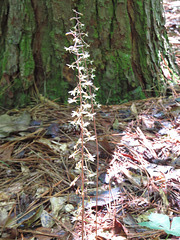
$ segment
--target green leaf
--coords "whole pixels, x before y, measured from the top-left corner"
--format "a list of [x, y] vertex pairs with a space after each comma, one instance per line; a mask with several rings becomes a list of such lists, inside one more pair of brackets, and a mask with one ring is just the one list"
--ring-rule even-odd
[[170, 234], [176, 236], [180, 236], [180, 217], [174, 217], [171, 225], [170, 222], [169, 217], [166, 215], [154, 213], [151, 213], [149, 216], [149, 222], [145, 222], [139, 223], [139, 225], [147, 227], [152, 229], [156, 229], [163, 230], [168, 234]]
[[180, 217], [174, 217], [172, 223], [170, 231], [166, 231], [166, 233], [171, 234], [176, 236], [180, 236]]

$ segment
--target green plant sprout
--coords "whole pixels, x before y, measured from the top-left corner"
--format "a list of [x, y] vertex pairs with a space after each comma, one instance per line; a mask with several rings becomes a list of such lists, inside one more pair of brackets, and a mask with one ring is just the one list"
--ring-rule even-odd
[[180, 236], [180, 217], [174, 217], [171, 223], [170, 220], [168, 216], [163, 214], [153, 213], [151, 213], [148, 218], [149, 218], [150, 221], [149, 222], [145, 222], [139, 223], [139, 225], [147, 227], [151, 229], [162, 230], [163, 230], [168, 234], [170, 234], [176, 236]]

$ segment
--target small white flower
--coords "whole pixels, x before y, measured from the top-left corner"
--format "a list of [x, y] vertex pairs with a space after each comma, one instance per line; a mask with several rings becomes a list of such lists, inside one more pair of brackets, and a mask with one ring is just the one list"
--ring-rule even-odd
[[69, 97], [68, 102], [69, 104], [74, 103], [78, 102], [77, 101], [74, 97], [73, 99], [70, 98]]
[[84, 109], [88, 109], [92, 107], [91, 104], [87, 103], [84, 105]]
[[77, 87], [76, 87], [71, 91], [68, 92], [73, 96], [75, 96], [77, 92], [78, 88], [77, 90]]
[[74, 68], [75, 68], [77, 67], [73, 64], [69, 65], [71, 64], [66, 64], [68, 67], [74, 70]]
[[81, 40], [77, 37], [76, 36], [73, 40], [75, 43], [76, 45], [77, 43], [81, 44]]
[[93, 74], [91, 74], [91, 79], [94, 79], [95, 77], [95, 75]]
[[89, 139], [89, 141], [95, 141], [96, 140], [95, 136], [90, 136]]
[[90, 57], [89, 53], [87, 52], [86, 51], [83, 55], [83, 56], [85, 59]]
[[81, 114], [76, 111], [72, 111], [72, 117], [76, 117], [75, 116], [79, 117], [80, 115]]
[[79, 66], [79, 71], [83, 71], [84, 70], [84, 66]]
[[85, 129], [90, 123], [89, 122], [85, 122], [84, 125]]
[[92, 86], [93, 84], [93, 82], [89, 80], [90, 81], [87, 81], [85, 85], [88, 86]]

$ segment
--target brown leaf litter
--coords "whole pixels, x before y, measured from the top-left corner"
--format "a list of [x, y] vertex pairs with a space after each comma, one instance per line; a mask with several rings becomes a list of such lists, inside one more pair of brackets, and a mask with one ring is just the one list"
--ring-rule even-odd
[[[154, 238], [158, 239], [166, 233], [155, 230], [148, 231], [138, 225], [145, 213], [158, 212], [172, 216], [178, 216], [180, 204], [179, 194], [180, 184], [179, 175], [180, 162], [180, 109], [178, 105], [178, 99], [153, 98], [148, 100], [133, 101], [133, 108], [131, 103], [114, 106], [102, 106], [96, 115], [98, 137], [100, 148], [100, 168], [98, 202], [98, 239], [150, 239]], [[29, 239], [33, 236], [43, 236], [47, 239], [80, 239], [81, 231], [81, 197], [78, 192], [81, 192], [81, 185], [80, 172], [76, 167], [78, 159], [70, 159], [69, 156], [73, 153], [75, 143], [79, 136], [79, 130], [70, 124], [72, 107], [66, 106], [55, 106], [48, 102], [18, 111], [8, 111], [9, 116], [22, 116], [22, 112], [26, 111], [31, 115], [31, 121], [26, 129], [10, 132], [7, 136], [0, 139], [0, 166], [1, 170], [0, 187], [1, 212], [0, 219], [2, 238], [13, 239], [15, 229], [17, 238], [23, 237]], [[96, 162], [86, 162], [89, 173], [86, 177], [85, 190], [85, 231], [87, 239], [94, 239], [96, 226], [95, 217], [95, 209], [96, 199], [95, 192]], [[95, 147], [94, 142], [90, 142], [87, 146], [90, 152], [95, 153]]]

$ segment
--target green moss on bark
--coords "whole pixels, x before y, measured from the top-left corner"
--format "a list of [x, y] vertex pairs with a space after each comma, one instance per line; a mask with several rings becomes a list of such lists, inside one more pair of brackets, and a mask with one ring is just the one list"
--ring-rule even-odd
[[[1, 42], [0, 57], [0, 78], [3, 78], [3, 84], [12, 84], [12, 89], [14, 96], [26, 102], [25, 94], [27, 95], [30, 88], [35, 81], [41, 93], [52, 99], [58, 99], [62, 102], [66, 102], [68, 97], [68, 91], [74, 87], [75, 76], [67, 69], [66, 64], [72, 62], [71, 55], [65, 52], [64, 47], [70, 45], [71, 39], [66, 37], [65, 33], [69, 31], [73, 25], [69, 19], [73, 16], [72, 9], [76, 8], [78, 11], [83, 13], [82, 21], [85, 25], [85, 30], [89, 35], [86, 40], [90, 45], [90, 52], [96, 68], [96, 85], [100, 87], [97, 98], [102, 103], [115, 104], [134, 99], [145, 97], [143, 90], [147, 92], [146, 96], [153, 96], [159, 93], [162, 85], [160, 65], [160, 52], [165, 57], [169, 55], [168, 42], [166, 45], [167, 36], [162, 25], [162, 12], [160, 0], [155, 1], [153, 0], [146, 1], [140, 0], [91, 0], [87, 1], [79, 0], [22, 0], [0, 1], [0, 22], [2, 27], [0, 29]], [[168, 62], [172, 65], [172, 58], [168, 57]], [[24, 88], [17, 90], [20, 85]], [[17, 94], [22, 93], [22, 98]]]
[[[19, 58], [20, 64], [20, 70], [21, 76], [25, 79], [29, 76], [33, 74], [35, 65], [33, 57], [32, 49], [31, 44], [32, 46], [32, 36], [27, 34], [25, 35], [23, 35], [23, 36], [20, 43], [20, 60]], [[25, 87], [28, 88], [28, 85]]]

